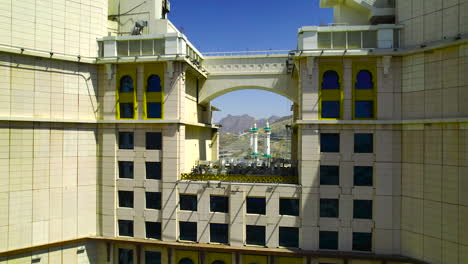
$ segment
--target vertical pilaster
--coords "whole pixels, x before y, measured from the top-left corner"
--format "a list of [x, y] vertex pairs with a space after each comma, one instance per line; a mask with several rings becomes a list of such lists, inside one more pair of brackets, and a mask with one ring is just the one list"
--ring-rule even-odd
[[352, 94], [353, 88], [352, 79], [352, 61], [349, 59], [345, 59], [343, 63], [343, 79], [341, 82], [341, 86], [342, 84], [344, 98], [343, 103], [343, 119], [346, 120], [351, 120], [352, 118], [352, 106], [353, 108], [352, 99]]
[[137, 89], [136, 93], [138, 105], [138, 109], [137, 114], [139, 120], [144, 119], [144, 114], [145, 116], [144, 109], [144, 91], [146, 83], [145, 81], [144, 70], [144, 65], [138, 65], [137, 68]]

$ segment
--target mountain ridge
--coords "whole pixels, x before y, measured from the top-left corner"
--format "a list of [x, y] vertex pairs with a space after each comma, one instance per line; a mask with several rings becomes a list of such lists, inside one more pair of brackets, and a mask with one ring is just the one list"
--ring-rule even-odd
[[221, 119], [218, 123], [222, 126], [220, 130], [221, 134], [231, 133], [236, 134], [240, 134], [249, 130], [256, 123], [258, 128], [262, 128], [266, 126], [267, 119], [271, 125], [272, 124], [280, 120], [284, 120], [289, 118], [292, 116], [286, 116], [280, 117], [275, 115], [269, 116], [271, 117], [265, 118], [257, 119], [247, 114], [239, 115], [232, 115], [228, 114], [227, 116]]

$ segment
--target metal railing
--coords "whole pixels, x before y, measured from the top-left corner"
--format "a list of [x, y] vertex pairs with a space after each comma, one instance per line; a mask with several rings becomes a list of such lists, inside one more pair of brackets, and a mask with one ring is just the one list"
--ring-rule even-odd
[[289, 50], [262, 50], [258, 51], [236, 51], [224, 52], [226, 51], [218, 52], [203, 52], [201, 53], [205, 56], [253, 56], [260, 55], [264, 56], [273, 55], [287, 55], [291, 51]]

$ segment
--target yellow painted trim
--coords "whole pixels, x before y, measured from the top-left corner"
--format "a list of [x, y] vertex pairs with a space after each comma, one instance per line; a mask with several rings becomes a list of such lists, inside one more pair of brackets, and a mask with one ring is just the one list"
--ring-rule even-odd
[[199, 262], [199, 254], [197, 251], [193, 251], [177, 250], [175, 254], [175, 264], [179, 264], [180, 261], [185, 258], [188, 258], [192, 260], [194, 264], [198, 264]]
[[[354, 62], [352, 68], [352, 75], [353, 73], [352, 82], [352, 116], [354, 120], [373, 120], [377, 119], [377, 93], [378, 89], [377, 68], [376, 62]], [[374, 113], [374, 118], [355, 118], [355, 101], [373, 101]], [[355, 89], [355, 85], [357, 81], [357, 75], [361, 70], [365, 70], [369, 71], [372, 75], [372, 79], [374, 87], [374, 90], [359, 90]]]
[[[135, 65], [118, 65], [118, 71], [116, 83], [116, 119], [121, 120], [133, 120], [138, 118], [138, 105], [136, 96], [137, 84], [137, 70]], [[125, 93], [120, 93], [120, 81], [122, 77], [126, 76], [126, 75], [130, 76], [133, 81], [133, 86], [134, 88], [133, 93], [129, 92]], [[133, 103], [134, 111], [133, 118], [120, 118], [120, 103]]]
[[226, 264], [232, 264], [232, 254], [226, 253], [207, 253], [206, 255], [206, 259], [205, 263], [207, 264], [211, 264], [216, 261], [218, 260], [222, 261]]
[[[318, 104], [319, 112], [318, 120], [341, 120], [343, 117], [343, 102], [344, 96], [343, 89], [344, 85], [343, 76], [343, 63], [320, 63], [319, 68], [319, 83], [318, 88], [319, 100]], [[339, 101], [340, 105], [340, 118], [322, 118], [322, 101]], [[340, 90], [322, 90], [322, 86], [323, 78], [324, 73], [331, 70], [337, 72], [339, 78]]]
[[167, 251], [168, 253], [168, 248], [160, 246], [146, 245], [142, 247], [140, 259], [141, 257], [141, 262], [142, 264], [146, 264], [145, 261], [145, 251], [151, 251], [160, 252], [161, 254], [161, 263], [168, 263], [168, 256]]
[[268, 264], [268, 260], [267, 256], [253, 255], [242, 255], [242, 264], [253, 264], [251, 263], [260, 264]]
[[[165, 64], [160, 63], [158, 64], [145, 64], [145, 73], [143, 99], [143, 105], [144, 103], [143, 109], [144, 113], [143, 114], [143, 118], [149, 120], [159, 120], [164, 119], [164, 101], [165, 93], [164, 95], [165, 87], [164, 77], [165, 69]], [[152, 103], [150, 102], [161, 103], [161, 118], [147, 118], [147, 103]], [[148, 84], [148, 78], [152, 75], [157, 75], [160, 77], [161, 85], [161, 92], [147, 92]]]
[[285, 257], [281, 257], [281, 256], [277, 258], [277, 264], [303, 264], [303, 258], [299, 258]]

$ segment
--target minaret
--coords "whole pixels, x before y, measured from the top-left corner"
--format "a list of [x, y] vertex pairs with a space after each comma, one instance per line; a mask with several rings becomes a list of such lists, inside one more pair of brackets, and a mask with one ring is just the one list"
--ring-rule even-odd
[[253, 131], [252, 127], [249, 131], [250, 137], [250, 150], [253, 151]]
[[266, 123], [266, 127], [264, 128], [266, 136], [265, 152], [264, 157], [272, 157], [271, 154], [271, 149], [270, 140], [271, 130], [268, 120]]
[[251, 155], [256, 156], [258, 156], [258, 129], [256, 124], [255, 122], [253, 129], [252, 127], [253, 139], [253, 151]]

